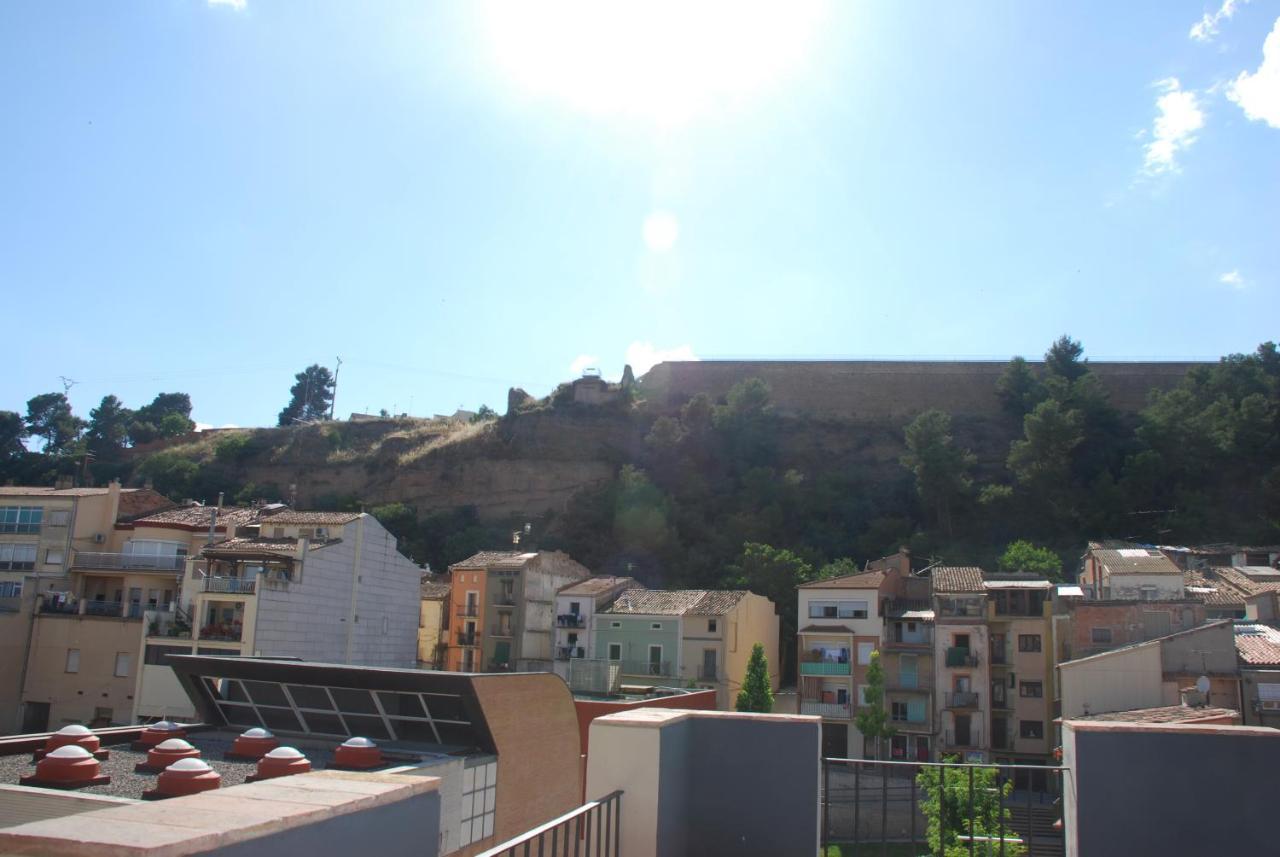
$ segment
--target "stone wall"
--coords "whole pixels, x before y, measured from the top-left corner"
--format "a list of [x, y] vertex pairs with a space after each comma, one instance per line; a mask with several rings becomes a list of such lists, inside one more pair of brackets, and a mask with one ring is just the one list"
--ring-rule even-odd
[[[695, 361], [658, 363], [641, 380], [643, 398], [660, 411], [671, 411], [700, 391], [720, 399], [735, 383], [756, 376], [771, 386], [773, 403], [780, 411], [862, 419], [910, 416], [934, 407], [956, 414], [995, 416], [1001, 412], [995, 386], [1008, 364], [1003, 361]], [[1131, 363], [1127, 362], [1089, 363], [1110, 394], [1112, 403], [1123, 411], [1135, 412], [1145, 405], [1150, 390], [1172, 388], [1196, 363], [1179, 362]], [[1039, 372], [1044, 364], [1030, 363]]]

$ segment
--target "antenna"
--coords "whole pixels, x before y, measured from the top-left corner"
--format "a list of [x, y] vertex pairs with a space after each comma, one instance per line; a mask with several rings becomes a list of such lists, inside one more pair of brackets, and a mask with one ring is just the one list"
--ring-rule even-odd
[[341, 356], [336, 356], [336, 366], [333, 378], [333, 391], [331, 399], [331, 407], [329, 417], [333, 421], [336, 404], [336, 394], [339, 372], [343, 362]]
[[60, 374], [59, 378], [64, 388], [64, 397], [68, 395], [71, 388], [77, 385], [79, 382], [66, 376], [61, 376]]

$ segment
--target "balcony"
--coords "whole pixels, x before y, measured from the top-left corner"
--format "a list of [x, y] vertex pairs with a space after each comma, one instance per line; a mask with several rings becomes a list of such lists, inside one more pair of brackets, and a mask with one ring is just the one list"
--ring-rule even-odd
[[946, 650], [946, 659], [945, 663], [948, 668], [959, 667], [977, 667], [979, 662], [978, 656], [966, 648], [951, 647]]
[[579, 658], [585, 658], [585, 648], [580, 646], [558, 646], [556, 649], [556, 660], [564, 661]]
[[821, 676], [827, 675], [836, 676], [851, 676], [851, 664], [847, 662], [842, 663], [838, 662], [820, 661], [818, 662], [801, 662], [800, 667], [800, 675]]
[[579, 614], [564, 614], [556, 616], [556, 626], [563, 628], [586, 628], [586, 617]]
[[182, 572], [185, 567], [186, 555], [156, 555], [76, 551], [73, 556], [72, 568], [78, 570], [121, 570], [150, 571], [172, 573]]
[[480, 607], [476, 604], [469, 604], [465, 603], [457, 606], [454, 614], [460, 617], [478, 617], [480, 614]]
[[[904, 639], [900, 640], [886, 638], [881, 644], [881, 650], [888, 652], [894, 651], [913, 652], [928, 652], [932, 650], [933, 642], [933, 634], [918, 634], [914, 635], [904, 635]], [[916, 639], [906, 639], [907, 636], [914, 636]]]
[[955, 729], [946, 729], [943, 736], [945, 747], [976, 749], [983, 747], [981, 729], [975, 726], [969, 729], [967, 736], [960, 734], [958, 739]]
[[799, 714], [818, 716], [833, 719], [850, 719], [852, 715], [852, 708], [850, 704], [846, 703], [823, 702], [808, 700], [801, 700]]
[[944, 699], [944, 707], [951, 709], [966, 709], [977, 708], [979, 705], [979, 695], [977, 692], [965, 691], [953, 691], [945, 694]]
[[457, 645], [462, 646], [471, 647], [478, 646], [481, 634], [475, 632], [471, 632], [459, 631], [456, 636]]
[[891, 675], [886, 678], [886, 689], [894, 691], [913, 693], [929, 693], [934, 689], [931, 673], [921, 676], [909, 674], [905, 675]]
[[256, 592], [256, 580], [252, 578], [230, 577], [205, 577], [202, 581], [202, 591], [208, 593], [237, 594], [250, 595]]
[[201, 643], [207, 641], [216, 642], [242, 642], [243, 628], [239, 621], [228, 623], [216, 623], [207, 625], [200, 629], [198, 639]]
[[95, 601], [82, 601], [83, 611], [83, 615], [118, 618], [123, 616], [125, 605], [121, 602]]
[[1012, 711], [1014, 707], [1013, 701], [1007, 693], [1001, 696], [997, 696], [993, 695], [992, 700], [992, 708], [995, 710]]
[[722, 672], [717, 665], [698, 664], [696, 671], [696, 677], [698, 681], [711, 682], [715, 682], [721, 680], [722, 676]]
[[643, 676], [663, 678], [669, 678], [674, 676], [670, 661], [622, 661], [622, 674], [630, 676]]
[[508, 625], [496, 625], [491, 627], [491, 636], [499, 638], [509, 638], [513, 636], [512, 628]]
[[501, 608], [510, 608], [515, 606], [515, 597], [513, 593], [499, 593], [493, 597], [493, 604]]

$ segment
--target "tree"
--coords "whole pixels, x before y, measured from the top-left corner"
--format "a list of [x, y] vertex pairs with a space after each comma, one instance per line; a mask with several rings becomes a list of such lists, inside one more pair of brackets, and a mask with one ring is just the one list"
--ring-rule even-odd
[[1020, 484], [1035, 489], [1061, 489], [1070, 478], [1072, 453], [1084, 441], [1083, 418], [1078, 411], [1066, 409], [1054, 398], [1041, 403], [1024, 418], [1024, 438], [1011, 444], [1007, 465]]
[[814, 567], [791, 551], [774, 548], [767, 544], [749, 542], [744, 544], [737, 565], [731, 568], [727, 580], [728, 585], [762, 595], [773, 601], [780, 620], [780, 643], [784, 677], [788, 676], [794, 662], [794, 648], [797, 629], [795, 619], [798, 608], [797, 585], [814, 580]]
[[1024, 358], [1018, 356], [1013, 358], [997, 383], [996, 390], [1005, 411], [1015, 418], [1020, 420], [1045, 398], [1044, 386]]
[[498, 415], [494, 409], [483, 403], [474, 415], [470, 419], [470, 423], [477, 423], [497, 419]]
[[1009, 544], [997, 562], [1000, 571], [1006, 573], [1030, 573], [1056, 581], [1061, 580], [1061, 571], [1062, 565], [1060, 557], [1050, 549], [1036, 546], [1025, 540], [1019, 540]]
[[873, 739], [876, 747], [875, 758], [881, 758], [882, 740], [890, 737], [897, 732], [889, 721], [884, 705], [885, 693], [885, 675], [879, 651], [872, 651], [866, 675], [866, 684], [863, 692], [865, 707], [860, 708], [855, 718], [856, 726], [863, 737]]
[[128, 444], [130, 429], [135, 417], [134, 412], [124, 406], [122, 402], [114, 395], [108, 395], [103, 397], [99, 406], [90, 411], [90, 418], [86, 434], [87, 448], [99, 462], [115, 461], [120, 458], [121, 453]]
[[899, 461], [916, 476], [916, 488], [922, 503], [933, 511], [939, 526], [945, 528], [949, 537], [953, 532], [952, 510], [955, 502], [968, 494], [973, 484], [969, 474], [977, 459], [971, 452], [955, 445], [950, 429], [951, 420], [948, 414], [936, 409], [922, 412], [905, 430], [907, 451]]
[[278, 426], [288, 426], [300, 422], [307, 422], [327, 419], [333, 398], [335, 383], [332, 375], [328, 369], [318, 364], [313, 364], [295, 375], [295, 384], [290, 388], [291, 399], [288, 405], [280, 412]]
[[1046, 372], [1063, 379], [1072, 383], [1089, 372], [1088, 361], [1082, 358], [1083, 350], [1081, 343], [1064, 334], [1050, 346], [1044, 357]]
[[18, 458], [27, 452], [24, 442], [29, 434], [27, 426], [20, 414], [12, 411], [0, 411], [0, 462], [13, 460]]
[[771, 713], [774, 700], [769, 673], [767, 659], [762, 643], [754, 643], [743, 681], [735, 703], [735, 710], [740, 712]]
[[[927, 836], [930, 854], [938, 853], [940, 844], [946, 857], [964, 857], [970, 853], [968, 843], [962, 844], [960, 837], [997, 837], [1003, 827], [1007, 838], [1002, 852], [1008, 857], [1019, 857], [1026, 854], [1026, 848], [1012, 841], [1011, 818], [1007, 805], [1012, 788], [1012, 780], [1000, 782], [997, 768], [968, 768], [935, 766], [921, 769], [915, 780], [924, 797], [919, 806], [927, 821]], [[998, 844], [993, 848], [974, 853], [993, 854], [999, 850]], [[949, 757], [943, 761], [956, 762], [957, 757]], [[970, 771], [972, 771], [972, 793], [970, 789]]]
[[46, 455], [70, 452], [72, 446], [80, 437], [86, 424], [83, 420], [74, 416], [69, 402], [64, 393], [46, 393], [34, 397], [27, 402], [27, 414], [25, 420], [29, 434], [45, 439], [43, 450]]
[[193, 430], [196, 424], [189, 418], [192, 407], [190, 396], [185, 393], [159, 393], [152, 402], [136, 410], [130, 432], [130, 438], [133, 443], [148, 443], [156, 440], [183, 435]]

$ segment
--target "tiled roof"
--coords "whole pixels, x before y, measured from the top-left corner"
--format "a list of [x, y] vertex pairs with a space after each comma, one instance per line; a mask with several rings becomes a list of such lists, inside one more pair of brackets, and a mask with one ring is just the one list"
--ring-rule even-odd
[[340, 526], [345, 525], [359, 518], [361, 513], [347, 512], [301, 511], [287, 509], [265, 516], [264, 520], [272, 524], [310, 526]]
[[937, 566], [931, 572], [934, 591], [940, 593], [984, 592], [983, 571], [978, 567], [961, 567]]
[[[300, 540], [291, 538], [230, 538], [214, 542], [204, 548], [202, 552], [207, 555], [218, 554], [273, 555], [292, 557], [296, 554]], [[311, 542], [309, 548], [314, 550], [341, 540], [330, 540], [325, 542]]]
[[873, 571], [866, 571], [835, 578], [813, 581], [799, 585], [798, 588], [864, 589], [879, 589], [886, 577], [886, 570], [875, 570]]
[[[0, 486], [0, 497], [9, 496], [34, 496], [77, 497], [100, 496], [109, 494], [110, 489], [106, 487], [57, 488], [44, 486]], [[147, 489], [123, 488], [120, 493], [133, 492]]]
[[557, 595], [592, 597], [608, 593], [617, 589], [637, 588], [635, 580], [629, 577], [605, 576], [594, 576], [565, 585], [558, 591]]
[[1095, 549], [1091, 551], [1095, 560], [1104, 566], [1113, 574], [1139, 573], [1144, 574], [1181, 574], [1182, 572], [1172, 561], [1158, 550], [1139, 547], [1128, 547], [1112, 549]]
[[173, 501], [158, 492], [151, 489], [123, 489], [120, 496], [117, 519], [123, 521], [139, 516], [174, 506]]
[[[134, 525], [180, 526], [198, 530], [208, 530], [210, 514], [217, 507], [198, 505], [188, 505], [155, 513], [147, 514], [130, 522]], [[216, 523], [218, 527], [234, 528], [252, 522], [257, 514], [255, 509], [244, 507], [224, 507], [218, 513]]]
[[749, 593], [743, 590], [709, 590], [693, 607], [686, 612], [690, 615], [707, 616], [720, 616], [728, 613]]
[[628, 589], [621, 593], [609, 608], [600, 612], [616, 614], [663, 615], [683, 615], [689, 612], [709, 593], [705, 590], [681, 590], [671, 591], [636, 589]]
[[1238, 591], [1241, 595], [1246, 597], [1268, 592], [1280, 591], [1280, 579], [1267, 579], [1272, 575], [1252, 576], [1230, 567], [1215, 567], [1210, 570], [1210, 574], [1216, 579], [1221, 581]]
[[800, 629], [798, 633], [805, 634], [816, 634], [823, 633], [852, 635], [856, 633], [853, 629], [846, 625], [832, 625], [826, 626], [810, 625]]
[[1167, 706], [1078, 716], [1069, 719], [1076, 720], [1156, 723], [1191, 723], [1207, 720], [1220, 720], [1233, 717], [1239, 720], [1239, 713], [1231, 709], [1212, 707], [1196, 707], [1184, 705]]
[[530, 560], [537, 556], [537, 553], [514, 551], [481, 551], [459, 562], [451, 564], [449, 568], [485, 568], [521, 568]]
[[1273, 627], [1261, 624], [1237, 624], [1235, 628], [1235, 645], [1240, 660], [1246, 664], [1275, 666], [1280, 665], [1280, 631]]
[[438, 600], [448, 597], [451, 591], [451, 585], [446, 582], [441, 582], [426, 580], [421, 581], [421, 598], [428, 600]]
[[1233, 586], [1225, 585], [1217, 580], [1209, 580], [1194, 572], [1185, 572], [1184, 577], [1184, 584], [1188, 597], [1203, 601], [1208, 606], [1230, 608], [1243, 607], [1245, 603], [1243, 595]]

